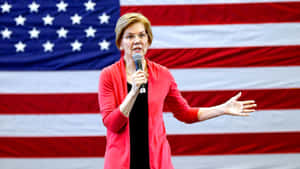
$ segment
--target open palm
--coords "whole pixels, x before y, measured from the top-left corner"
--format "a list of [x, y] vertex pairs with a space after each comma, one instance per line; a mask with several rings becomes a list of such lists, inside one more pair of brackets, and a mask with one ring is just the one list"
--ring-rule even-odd
[[255, 111], [255, 109], [256, 105], [254, 100], [238, 101], [241, 95], [241, 92], [238, 93], [238, 94], [234, 96], [222, 105], [223, 109], [225, 114], [229, 115], [240, 116], [246, 116], [250, 115], [250, 113]]

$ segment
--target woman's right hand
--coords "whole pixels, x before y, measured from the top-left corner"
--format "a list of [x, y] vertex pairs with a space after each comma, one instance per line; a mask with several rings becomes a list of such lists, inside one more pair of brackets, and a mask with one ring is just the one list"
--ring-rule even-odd
[[136, 71], [136, 72], [132, 74], [131, 78], [132, 82], [132, 89], [130, 89], [134, 91], [135, 94], [138, 90], [139, 92], [139, 89], [142, 84], [146, 84], [147, 82], [147, 77], [148, 77], [147, 73], [141, 70], [140, 70]]

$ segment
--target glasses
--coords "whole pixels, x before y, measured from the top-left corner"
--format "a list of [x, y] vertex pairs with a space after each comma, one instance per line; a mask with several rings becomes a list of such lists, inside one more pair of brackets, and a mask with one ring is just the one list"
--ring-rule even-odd
[[147, 35], [144, 31], [144, 33], [135, 34], [131, 34], [131, 33], [125, 36], [125, 39], [132, 40], [137, 39], [135, 38], [143, 39], [147, 37]]

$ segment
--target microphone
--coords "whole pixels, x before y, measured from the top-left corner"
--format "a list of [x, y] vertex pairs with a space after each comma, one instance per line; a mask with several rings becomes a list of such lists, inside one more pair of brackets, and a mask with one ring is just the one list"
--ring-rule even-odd
[[[136, 54], [133, 54], [133, 59], [135, 63], [136, 69], [137, 70], [143, 70], [142, 63], [142, 55], [138, 53], [134, 53]], [[142, 84], [140, 88], [140, 93], [146, 93], [146, 91], [145, 84]]]

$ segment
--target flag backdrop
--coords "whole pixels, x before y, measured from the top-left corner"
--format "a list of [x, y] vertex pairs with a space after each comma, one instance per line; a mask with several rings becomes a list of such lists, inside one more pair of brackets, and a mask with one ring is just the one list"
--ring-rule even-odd
[[192, 106], [212, 106], [221, 103], [242, 90], [242, 99], [255, 99], [259, 110], [249, 117], [233, 117], [225, 116], [195, 124], [187, 125], [176, 120], [171, 113], [163, 113], [173, 157], [173, 162], [176, 169], [234, 168], [245, 169], [283, 168], [288, 169], [300, 168], [300, 45], [300, 0], [294, 0], [193, 0], [189, 1], [179, 0], [164, 0], [155, 2], [150, 0], [111, 0], [107, 1], [103, 0], [0, 0], [0, 154], [0, 169], [103, 169], [103, 158], [105, 151], [105, 138], [106, 130], [102, 123], [97, 101], [98, 78], [102, 68], [115, 62], [121, 56], [114, 43], [114, 26], [119, 16], [127, 12], [140, 12], [149, 18], [153, 27], [154, 41], [146, 57], [168, 67], [174, 76], [183, 95]]

